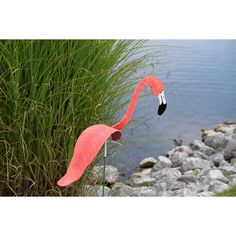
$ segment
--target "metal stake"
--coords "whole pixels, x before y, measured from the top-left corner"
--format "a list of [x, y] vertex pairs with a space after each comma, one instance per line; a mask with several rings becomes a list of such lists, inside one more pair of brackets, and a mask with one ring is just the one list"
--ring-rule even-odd
[[104, 169], [103, 167], [103, 183], [102, 196], [104, 197], [105, 183], [105, 160], [107, 156], [107, 140], [105, 143], [104, 150], [103, 165]]

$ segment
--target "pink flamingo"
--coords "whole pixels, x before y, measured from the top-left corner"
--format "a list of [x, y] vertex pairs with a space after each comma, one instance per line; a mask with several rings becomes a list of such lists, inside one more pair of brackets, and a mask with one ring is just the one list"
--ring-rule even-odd
[[94, 159], [105, 142], [111, 136], [113, 141], [118, 141], [121, 137], [121, 131], [128, 123], [135, 109], [136, 104], [140, 93], [143, 88], [147, 86], [151, 87], [153, 95], [159, 97], [159, 102], [158, 115], [162, 115], [164, 112], [167, 106], [164, 93], [164, 87], [161, 81], [153, 76], [149, 76], [140, 81], [136, 87], [127, 111], [122, 119], [117, 123], [111, 127], [104, 124], [99, 124], [91, 126], [85, 129], [81, 134], [77, 140], [74, 150], [73, 156], [70, 163], [66, 173], [57, 183], [60, 186], [67, 186], [79, 179], [81, 177], [88, 166]]

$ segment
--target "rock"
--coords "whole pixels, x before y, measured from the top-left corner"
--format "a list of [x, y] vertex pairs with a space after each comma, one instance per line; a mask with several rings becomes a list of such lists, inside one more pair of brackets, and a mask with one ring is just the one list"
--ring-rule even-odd
[[149, 168], [145, 169], [142, 169], [141, 172], [137, 172], [140, 173], [141, 176], [149, 175], [151, 173], [152, 169], [153, 168]]
[[182, 163], [182, 167], [181, 167], [183, 172], [185, 172], [189, 170], [200, 169], [207, 169], [211, 166], [210, 165], [209, 161], [198, 158], [190, 157], [188, 158]]
[[157, 161], [156, 159], [152, 157], [150, 157], [143, 159], [140, 163], [140, 165], [139, 163], [140, 168], [152, 168], [155, 164]]
[[166, 157], [162, 156], [159, 156], [157, 159], [156, 163], [153, 167], [153, 171], [157, 171], [165, 168], [170, 168], [172, 165], [172, 163], [170, 159]]
[[188, 189], [192, 192], [197, 193], [201, 192], [205, 189], [204, 188], [203, 184], [199, 182], [193, 183], [194, 182], [189, 182], [188, 184], [187, 182], [186, 188]]
[[227, 145], [224, 151], [224, 156], [225, 160], [229, 160], [233, 158], [236, 158], [236, 140], [231, 140]]
[[228, 141], [222, 133], [217, 133], [217, 134], [209, 136], [206, 137], [204, 141], [206, 145], [211, 147], [217, 150], [221, 150], [221, 149], [225, 148]]
[[108, 195], [111, 196], [132, 196], [133, 194], [133, 188], [129, 186], [122, 183], [116, 182], [110, 191]]
[[[216, 151], [212, 148], [206, 145], [202, 141], [196, 140], [195, 139], [193, 143], [190, 143], [191, 148], [194, 150], [199, 151], [203, 153], [208, 156], [214, 154], [215, 152]], [[206, 159], [205, 157], [204, 159]]]
[[154, 196], [158, 195], [156, 193], [156, 188], [154, 187], [134, 187], [133, 189], [132, 196], [138, 196], [147, 197]]
[[227, 183], [228, 181], [228, 179], [224, 176], [220, 170], [210, 170], [207, 175], [207, 177], [206, 175], [208, 181], [210, 182], [216, 180], [217, 180]]
[[[84, 195], [87, 196], [102, 196], [103, 188], [103, 186], [99, 185], [87, 185], [84, 190]], [[110, 191], [110, 187], [109, 189], [106, 185], [104, 188], [104, 196], [108, 196], [108, 195]]]
[[199, 193], [199, 195], [197, 196], [204, 197], [210, 197], [214, 196], [214, 193], [212, 192], [206, 191], [208, 192], [203, 192]]
[[197, 177], [192, 175], [185, 175], [178, 177], [177, 180], [182, 182], [187, 183], [191, 182], [196, 183], [197, 181]]
[[167, 184], [167, 190], [172, 191], [180, 189], [185, 187], [185, 183], [180, 181], [175, 180], [177, 179], [165, 178], [165, 180]]
[[119, 168], [118, 171], [120, 176], [125, 176], [126, 172], [126, 167], [123, 166]]
[[199, 151], [195, 151], [189, 155], [191, 156], [189, 157], [195, 157], [207, 160], [208, 158], [208, 156], [204, 153]]
[[229, 162], [224, 160], [221, 160], [219, 164], [219, 167], [231, 166]]
[[219, 124], [219, 126], [218, 124], [214, 130], [217, 132], [228, 133], [233, 133], [233, 128], [235, 128], [229, 125], [223, 124]]
[[147, 175], [145, 175], [139, 172], [132, 174], [127, 181], [127, 185], [128, 184], [133, 187], [144, 186], [148, 186], [152, 185], [156, 182], [155, 178], [153, 178]]
[[165, 168], [156, 172], [151, 172], [151, 177], [155, 178], [156, 180], [160, 180], [164, 178], [171, 178], [175, 179], [180, 176], [181, 176], [181, 172], [178, 170], [174, 168]]
[[178, 138], [177, 138], [173, 139], [173, 140], [176, 146], [181, 146], [183, 142], [183, 140]]
[[194, 169], [196, 170], [190, 170], [183, 173], [183, 175], [188, 175], [186, 176], [190, 175], [195, 176], [199, 176], [197, 175], [201, 172], [200, 171], [199, 169]]
[[157, 196], [162, 197], [167, 197], [172, 196], [172, 191], [159, 191], [161, 192], [157, 192]]
[[230, 181], [229, 185], [231, 186], [235, 186], [236, 184], [236, 174], [232, 175], [229, 176]]
[[221, 192], [229, 188], [229, 185], [226, 184], [218, 180], [216, 180], [211, 182], [210, 182], [209, 186], [209, 190], [210, 192], [214, 192], [218, 193], [216, 192]]
[[167, 191], [167, 183], [165, 182], [158, 182], [154, 184], [154, 186], [156, 189], [157, 195], [160, 191], [162, 193], [166, 191]]
[[192, 150], [189, 146], [183, 145], [176, 147], [170, 151], [166, 153], [168, 154], [167, 155], [168, 157], [172, 155], [173, 153], [178, 152], [187, 152], [185, 153], [189, 154], [193, 151]]
[[224, 156], [223, 153], [218, 153], [214, 154], [208, 157], [209, 160], [213, 161], [214, 164], [217, 168], [219, 166], [221, 161], [224, 160]]
[[178, 189], [180, 190], [173, 191], [173, 196], [182, 197], [193, 197], [197, 196], [197, 194], [191, 191], [187, 188], [182, 188], [184, 189]]
[[175, 167], [181, 166], [184, 160], [185, 161], [187, 157], [188, 159], [188, 155], [185, 151], [181, 152], [177, 151], [175, 152], [169, 156], [169, 158], [172, 162], [172, 166]]
[[[118, 169], [110, 165], [106, 165], [105, 170], [105, 184], [112, 184], [116, 182], [118, 180], [119, 176]], [[94, 166], [93, 170], [92, 171], [92, 176], [90, 181], [91, 183], [102, 184], [103, 180], [103, 170], [104, 170], [103, 166]]]
[[181, 182], [176, 180], [176, 178], [165, 177], [155, 183], [154, 188], [155, 186], [158, 194], [158, 192], [171, 191], [183, 188], [185, 187], [185, 183]]
[[236, 167], [236, 158], [232, 158], [230, 161], [230, 164], [235, 167]]
[[223, 173], [226, 177], [227, 176], [231, 175], [236, 174], [236, 168], [235, 167], [230, 165], [228, 166], [224, 165], [226, 166], [220, 166], [219, 168]]
[[236, 124], [236, 120], [228, 120], [230, 121], [226, 121], [223, 123], [227, 125]]
[[206, 137], [211, 136], [217, 134], [215, 131], [208, 129], [202, 129], [202, 133], [203, 131], [202, 136], [202, 141], [204, 141]]

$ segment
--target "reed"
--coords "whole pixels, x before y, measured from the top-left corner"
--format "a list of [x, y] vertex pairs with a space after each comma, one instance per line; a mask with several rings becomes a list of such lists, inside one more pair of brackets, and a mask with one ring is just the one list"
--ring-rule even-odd
[[89, 177], [89, 171], [76, 186], [63, 189], [56, 185], [57, 180], [64, 174], [71, 158], [75, 142], [80, 133], [87, 127], [96, 123], [105, 123], [110, 125], [117, 121], [116, 116], [124, 107], [127, 102], [124, 98], [129, 93], [130, 87], [138, 81], [137, 70], [148, 66], [148, 55], [136, 53], [143, 47], [143, 41], [119, 40], [7, 40], [0, 42], [0, 176], [0, 195], [37, 196], [81, 195], [82, 183], [86, 183]]

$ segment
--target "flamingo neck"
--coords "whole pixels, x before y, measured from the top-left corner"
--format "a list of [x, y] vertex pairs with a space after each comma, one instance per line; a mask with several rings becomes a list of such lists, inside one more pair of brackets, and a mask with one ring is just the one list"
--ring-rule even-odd
[[[139, 95], [141, 91], [144, 87], [149, 86], [152, 88], [154, 86], [155, 86], [157, 78], [151, 76], [149, 77], [148, 77], [139, 82], [135, 89], [135, 90], [133, 94], [128, 108], [125, 114], [121, 120], [117, 123], [112, 126], [112, 127], [116, 129], [121, 130], [127, 125], [133, 114], [135, 110], [136, 104], [138, 100]], [[152, 80], [155, 79], [155, 81]]]

